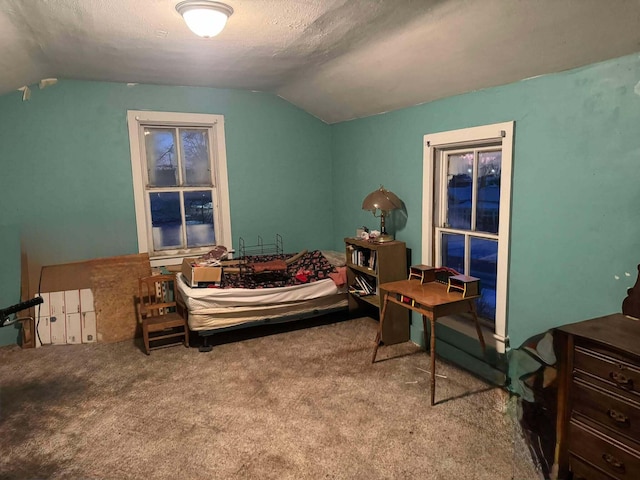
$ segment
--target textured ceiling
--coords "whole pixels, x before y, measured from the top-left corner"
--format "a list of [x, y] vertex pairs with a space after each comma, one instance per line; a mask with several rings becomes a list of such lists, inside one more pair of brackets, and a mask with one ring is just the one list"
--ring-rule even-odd
[[0, 0], [0, 95], [49, 77], [160, 84], [223, 87], [274, 92], [330, 124], [401, 108], [473, 90], [503, 84], [538, 75], [560, 71], [640, 51], [640, 0], [226, 0], [235, 11], [221, 35], [211, 39], [201, 39], [190, 32], [175, 9], [176, 0]]

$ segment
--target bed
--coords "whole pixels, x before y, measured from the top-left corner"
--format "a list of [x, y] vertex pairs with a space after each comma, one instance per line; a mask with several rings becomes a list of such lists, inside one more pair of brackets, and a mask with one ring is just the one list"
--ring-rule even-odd
[[258, 264], [278, 260], [297, 259], [288, 264], [285, 274], [271, 275], [267, 272], [255, 273], [223, 273], [222, 288], [191, 288], [178, 273], [177, 278], [178, 302], [187, 318], [189, 328], [204, 338], [200, 351], [212, 350], [207, 341], [211, 335], [222, 331], [253, 326], [261, 324], [294, 321], [347, 310], [348, 305], [344, 273], [344, 253], [315, 250], [296, 255], [264, 255], [247, 258], [248, 263]]

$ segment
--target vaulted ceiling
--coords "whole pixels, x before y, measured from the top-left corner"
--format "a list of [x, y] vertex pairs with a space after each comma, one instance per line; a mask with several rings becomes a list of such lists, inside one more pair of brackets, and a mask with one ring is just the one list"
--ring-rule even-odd
[[392, 110], [491, 86], [500, 85], [543, 74], [552, 73], [640, 51], [640, 0], [223, 0], [235, 10], [222, 34], [210, 39], [199, 38], [189, 30], [174, 7], [179, 0], [0, 0], [0, 95], [49, 77], [231, 88], [273, 92], [330, 124]]

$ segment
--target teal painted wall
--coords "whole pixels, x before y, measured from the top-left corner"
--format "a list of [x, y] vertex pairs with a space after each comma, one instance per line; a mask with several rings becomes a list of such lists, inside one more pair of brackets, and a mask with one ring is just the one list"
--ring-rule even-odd
[[[508, 317], [508, 332], [513, 348], [532, 336], [555, 326], [620, 311], [627, 289], [635, 282], [640, 255], [640, 58], [636, 54], [579, 69], [475, 92], [385, 114], [332, 126], [335, 248], [341, 248], [343, 237], [353, 235], [359, 225], [377, 226], [376, 219], [360, 209], [363, 198], [381, 183], [405, 201], [408, 213], [406, 224], [396, 233], [413, 251], [412, 262], [421, 261], [421, 241], [423, 134], [514, 120], [515, 124]], [[422, 328], [415, 322], [412, 338], [419, 342]]]
[[[0, 97], [0, 186], [1, 198], [0, 239], [4, 262], [0, 278], [0, 307], [19, 301], [21, 239], [37, 262], [51, 264], [137, 252], [126, 109], [136, 109], [225, 114], [233, 238], [272, 238], [275, 233], [283, 234], [287, 251], [309, 248], [343, 248], [342, 237], [353, 235], [359, 225], [377, 226], [377, 220], [359, 208], [364, 197], [381, 183], [404, 199], [409, 214], [396, 233], [413, 251], [413, 262], [421, 259], [422, 138], [423, 134], [511, 120], [516, 120], [509, 295], [509, 334], [513, 346], [550, 327], [620, 310], [627, 288], [635, 282], [640, 249], [640, 133], [640, 59], [633, 55], [580, 69], [462, 95], [386, 114], [329, 126], [273, 95], [231, 90], [71, 81], [65, 81], [41, 91], [34, 88], [31, 101], [22, 102], [17, 92]], [[0, 345], [15, 342], [17, 330], [0, 329]], [[414, 340], [421, 338], [419, 329], [412, 332]]]
[[[331, 131], [328, 125], [274, 95], [247, 91], [143, 85], [129, 87], [125, 84], [63, 80], [41, 91], [34, 85], [31, 100], [23, 102], [18, 91], [0, 97], [0, 190], [1, 194], [0, 243], [3, 254], [3, 267], [0, 273], [0, 308], [19, 301], [20, 273], [20, 245], [22, 240], [32, 261], [45, 265], [126, 254], [137, 253], [137, 243], [128, 134], [126, 119], [126, 110], [147, 110], [225, 114], [225, 124], [233, 241], [236, 248], [239, 236], [252, 245], [260, 234], [269, 243], [277, 232], [283, 236], [285, 250], [293, 252], [301, 249], [330, 248], [334, 242], [330, 204], [331, 186]], [[14, 328], [0, 329], [0, 345], [14, 342], [18, 333]]]

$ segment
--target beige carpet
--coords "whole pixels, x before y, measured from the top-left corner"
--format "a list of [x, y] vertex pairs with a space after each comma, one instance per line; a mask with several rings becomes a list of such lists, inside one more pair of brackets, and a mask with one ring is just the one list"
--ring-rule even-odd
[[307, 323], [308, 328], [255, 337], [266, 330], [245, 331], [231, 342], [226, 336], [209, 354], [179, 346], [155, 351], [148, 358], [135, 343], [55, 346], [23, 350], [18, 347], [0, 347], [0, 478], [131, 479], [413, 479], [539, 479], [509, 411], [502, 410], [504, 396], [496, 389], [450, 364], [439, 362], [436, 396], [437, 406], [429, 406], [428, 356], [411, 343], [379, 349], [379, 363], [369, 364], [377, 322], [364, 318], [329, 324]]

